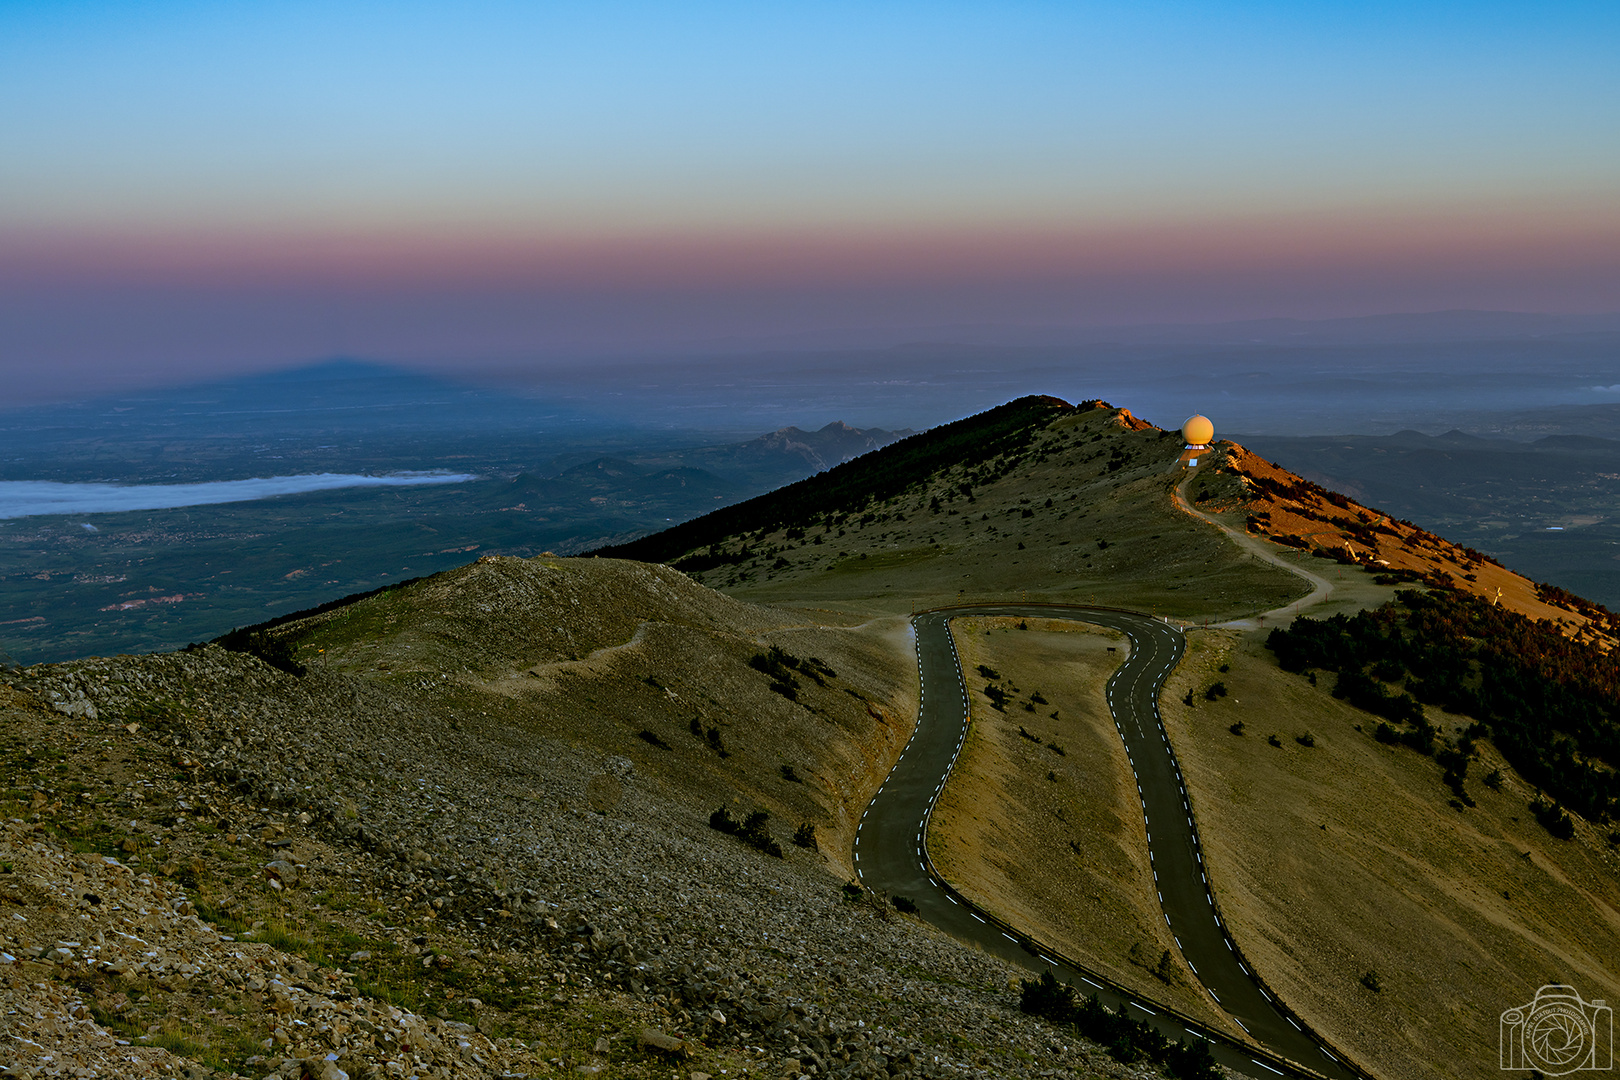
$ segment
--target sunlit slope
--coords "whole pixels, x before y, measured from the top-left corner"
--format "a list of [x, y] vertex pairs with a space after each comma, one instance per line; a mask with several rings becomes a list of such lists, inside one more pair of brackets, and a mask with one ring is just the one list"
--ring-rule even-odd
[[1055, 601], [1117, 604], [1184, 618], [1228, 617], [1272, 609], [1306, 592], [1300, 580], [1239, 551], [1206, 523], [1175, 510], [1171, 493], [1179, 478], [1180, 438], [1098, 401], [1071, 406], [1053, 397], [1026, 398], [904, 440], [815, 477], [602, 554], [670, 563], [712, 586], [749, 599], [897, 611], [952, 602], [1024, 596]]
[[1234, 443], [1221, 443], [1189, 486], [1189, 497], [1201, 511], [1226, 515], [1234, 526], [1282, 546], [1309, 552], [1345, 565], [1357, 565], [1388, 579], [1471, 593], [1535, 619], [1545, 619], [1561, 625], [1568, 634], [1611, 648], [1620, 632], [1620, 619], [1600, 606], [1556, 588], [1535, 583], [1478, 552], [1303, 479]]
[[[1499, 1014], [1528, 1000], [1546, 982], [1568, 982], [1592, 1000], [1620, 993], [1620, 851], [1607, 839], [1610, 828], [1578, 823], [1567, 841], [1550, 836], [1528, 809], [1538, 793], [1502, 758], [1490, 738], [1478, 739], [1466, 786], [1475, 805], [1465, 807], [1446, 786], [1436, 758], [1375, 737], [1381, 719], [1332, 696], [1330, 673], [1314, 683], [1281, 670], [1258, 632], [1190, 631], [1188, 656], [1166, 687], [1163, 715], [1190, 789], [1216, 897], [1237, 941], [1262, 977], [1297, 1011], [1376, 1076], [1400, 1079], [1498, 1076]], [[1444, 740], [1457, 740], [1473, 718], [1430, 710]], [[1479, 781], [1496, 771], [1497, 787]], [[1226, 693], [1205, 696], [1217, 682]]]

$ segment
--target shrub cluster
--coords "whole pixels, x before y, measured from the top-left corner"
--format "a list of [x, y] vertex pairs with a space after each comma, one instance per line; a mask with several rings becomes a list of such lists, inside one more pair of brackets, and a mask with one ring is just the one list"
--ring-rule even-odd
[[1561, 807], [1542, 798], [1539, 798], [1529, 806], [1532, 813], [1538, 822], [1554, 837], [1565, 840], [1573, 839], [1574, 834], [1573, 821]]
[[711, 726], [705, 729], [699, 717], [693, 716], [688, 727], [694, 736], [705, 741], [722, 759], [730, 756], [730, 752], [725, 748], [722, 734], [717, 726]]
[[216, 643], [228, 650], [252, 655], [269, 665], [300, 678], [307, 673], [307, 668], [296, 659], [296, 650], [292, 641], [285, 637], [272, 635], [265, 629], [246, 628], [233, 630], [217, 639]]
[[1207, 1042], [1185, 1040], [1174, 1043], [1156, 1029], [1145, 1023], [1107, 1009], [1095, 995], [1080, 1001], [1073, 987], [1058, 981], [1050, 970], [1036, 980], [1022, 980], [1021, 1010], [1059, 1025], [1073, 1028], [1081, 1035], [1103, 1046], [1116, 1060], [1126, 1064], [1148, 1061], [1163, 1065], [1170, 1074], [1183, 1080], [1219, 1080], [1220, 1076]]
[[726, 807], [720, 807], [710, 815], [709, 823], [711, 828], [736, 837], [750, 846], [779, 859], [785, 858], [782, 847], [765, 829], [765, 823], [770, 817], [769, 812], [762, 810], [754, 810], [740, 823], [735, 820]]
[[[1425, 753], [1434, 752], [1434, 729], [1424, 720], [1422, 702], [1473, 716], [1482, 726], [1464, 738], [1487, 731], [1502, 754], [1528, 781], [1549, 794], [1554, 809], [1565, 807], [1595, 822], [1607, 821], [1620, 804], [1620, 656], [1567, 638], [1552, 622], [1532, 620], [1473, 596], [1450, 592], [1427, 594], [1407, 591], [1377, 610], [1319, 620], [1300, 618], [1288, 629], [1273, 630], [1267, 642], [1285, 671], [1304, 672], [1314, 667], [1340, 673], [1335, 694], [1410, 730], [1379, 724], [1379, 741], [1411, 745]], [[1468, 752], [1460, 745], [1461, 759], [1451, 755], [1441, 762], [1455, 791], [1460, 787]], [[1392, 691], [1382, 683], [1404, 680], [1405, 690]]]
[[818, 685], [825, 686], [827, 679], [836, 678], [836, 672], [818, 658], [799, 658], [776, 646], [772, 646], [767, 653], [756, 654], [748, 660], [749, 666], [769, 676], [772, 680], [771, 689], [790, 700], [796, 700], [801, 685], [795, 676], [795, 672], [805, 675]]

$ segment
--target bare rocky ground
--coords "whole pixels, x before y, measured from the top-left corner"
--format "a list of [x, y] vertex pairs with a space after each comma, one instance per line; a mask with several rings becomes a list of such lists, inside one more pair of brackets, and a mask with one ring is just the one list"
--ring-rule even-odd
[[[302, 659], [320, 662], [302, 679], [220, 647], [25, 669], [0, 690], [6, 787], [0, 832], [0, 984], [6, 1073], [19, 1076], [476, 1077], [925, 1077], [1150, 1076], [1017, 1011], [1016, 970], [957, 944], [872, 897], [846, 897], [842, 826], [909, 735], [908, 656], [867, 632], [806, 625], [804, 615], [742, 605], [703, 590], [673, 571], [610, 561], [489, 560], [286, 631]], [[786, 858], [776, 859], [707, 827], [715, 805], [768, 809]], [[790, 699], [746, 661], [769, 643], [823, 662]], [[796, 823], [818, 828], [826, 854], [788, 842]]]

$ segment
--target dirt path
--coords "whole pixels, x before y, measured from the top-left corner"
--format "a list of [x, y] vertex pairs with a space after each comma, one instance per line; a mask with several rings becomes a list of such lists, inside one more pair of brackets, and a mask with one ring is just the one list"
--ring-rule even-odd
[[1256, 616], [1228, 621], [1219, 625], [1226, 628], [1251, 630], [1261, 628], [1267, 619], [1287, 618], [1299, 614], [1301, 610], [1325, 602], [1333, 592], [1334, 585], [1325, 578], [1292, 564], [1278, 555], [1267, 543], [1237, 530], [1221, 521], [1194, 508], [1186, 498], [1185, 491], [1192, 478], [1190, 470], [1188, 476], [1174, 489], [1174, 500], [1177, 508], [1210, 524], [1226, 535], [1238, 546], [1262, 561], [1285, 570], [1307, 581], [1313, 589], [1308, 596]]

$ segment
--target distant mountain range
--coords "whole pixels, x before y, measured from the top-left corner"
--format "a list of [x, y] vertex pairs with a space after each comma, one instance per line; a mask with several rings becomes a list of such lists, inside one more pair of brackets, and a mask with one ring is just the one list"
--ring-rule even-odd
[[1006, 324], [948, 324], [895, 327], [850, 327], [771, 337], [722, 339], [707, 344], [716, 351], [887, 347], [920, 343], [965, 345], [1052, 346], [1092, 344], [1103, 342], [1216, 345], [1240, 343], [1307, 344], [1381, 344], [1531, 339], [1576, 335], [1620, 335], [1620, 313], [1566, 314], [1458, 309], [1322, 319], [1271, 318], [1209, 323], [1158, 323], [1093, 326], [1025, 326]]
[[794, 426], [785, 427], [746, 442], [685, 450], [640, 459], [647, 463], [677, 461], [752, 485], [763, 483], [774, 487], [835, 466], [914, 434], [911, 429], [889, 430], [876, 428], [860, 429], [836, 420], [817, 430], [808, 432]]

